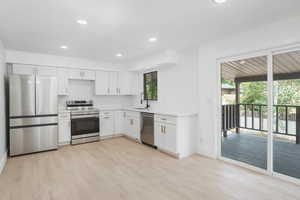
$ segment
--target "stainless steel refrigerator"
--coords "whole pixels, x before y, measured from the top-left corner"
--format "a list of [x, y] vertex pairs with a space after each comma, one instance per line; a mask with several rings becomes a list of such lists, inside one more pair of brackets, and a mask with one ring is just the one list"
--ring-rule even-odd
[[56, 77], [27, 75], [9, 75], [9, 101], [8, 99], [9, 106], [9, 152], [10, 156], [13, 156], [43, 151], [57, 149], [58, 145], [58, 129], [57, 86], [57, 82]]

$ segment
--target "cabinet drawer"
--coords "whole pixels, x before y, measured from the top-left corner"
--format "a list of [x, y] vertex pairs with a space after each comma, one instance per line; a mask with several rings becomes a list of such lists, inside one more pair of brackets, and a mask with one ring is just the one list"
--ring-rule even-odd
[[126, 111], [125, 114], [126, 117], [129, 118], [134, 118], [139, 119], [140, 117], [140, 112], [128, 111]]
[[112, 117], [114, 113], [113, 111], [101, 111], [100, 113], [100, 117]]
[[70, 113], [59, 113], [58, 118], [61, 119], [70, 119]]
[[173, 116], [163, 115], [155, 115], [154, 118], [155, 121], [165, 123], [175, 124], [175, 126], [177, 122], [177, 118]]

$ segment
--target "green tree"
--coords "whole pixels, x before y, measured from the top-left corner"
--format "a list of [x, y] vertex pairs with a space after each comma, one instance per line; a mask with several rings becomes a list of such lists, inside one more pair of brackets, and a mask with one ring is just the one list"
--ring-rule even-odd
[[267, 86], [266, 82], [245, 82], [247, 83], [242, 83], [240, 86], [241, 92], [240, 101], [241, 103], [250, 104], [267, 104]]

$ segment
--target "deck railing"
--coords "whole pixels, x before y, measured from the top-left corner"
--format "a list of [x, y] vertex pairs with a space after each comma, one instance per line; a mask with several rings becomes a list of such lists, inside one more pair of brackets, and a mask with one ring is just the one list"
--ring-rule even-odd
[[[235, 128], [237, 133], [239, 132], [238, 128], [248, 129], [258, 131], [262, 131], [267, 132], [267, 105], [261, 104], [232, 104], [228, 105], [222, 105], [222, 129], [225, 137], [227, 135], [227, 131]], [[274, 122], [274, 133], [276, 134], [296, 137], [296, 143], [300, 145], [300, 106], [288, 105], [274, 105]]]

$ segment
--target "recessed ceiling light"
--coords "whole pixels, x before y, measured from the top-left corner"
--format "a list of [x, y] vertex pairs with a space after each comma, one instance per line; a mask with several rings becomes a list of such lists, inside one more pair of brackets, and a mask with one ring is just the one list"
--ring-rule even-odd
[[247, 62], [243, 60], [239, 62], [239, 63], [243, 65], [244, 64]]
[[59, 48], [64, 49], [68, 49], [68, 47], [69, 46], [63, 45]]
[[213, 0], [214, 3], [221, 4], [226, 2], [228, 0]]
[[78, 20], [77, 19], [77, 23], [81, 25], [86, 25], [87, 23], [87, 21], [82, 19]]
[[157, 38], [156, 37], [152, 37], [147, 40], [150, 42], [156, 42], [157, 40]]
[[116, 57], [122, 57], [124, 56], [120, 53], [116, 54]]

